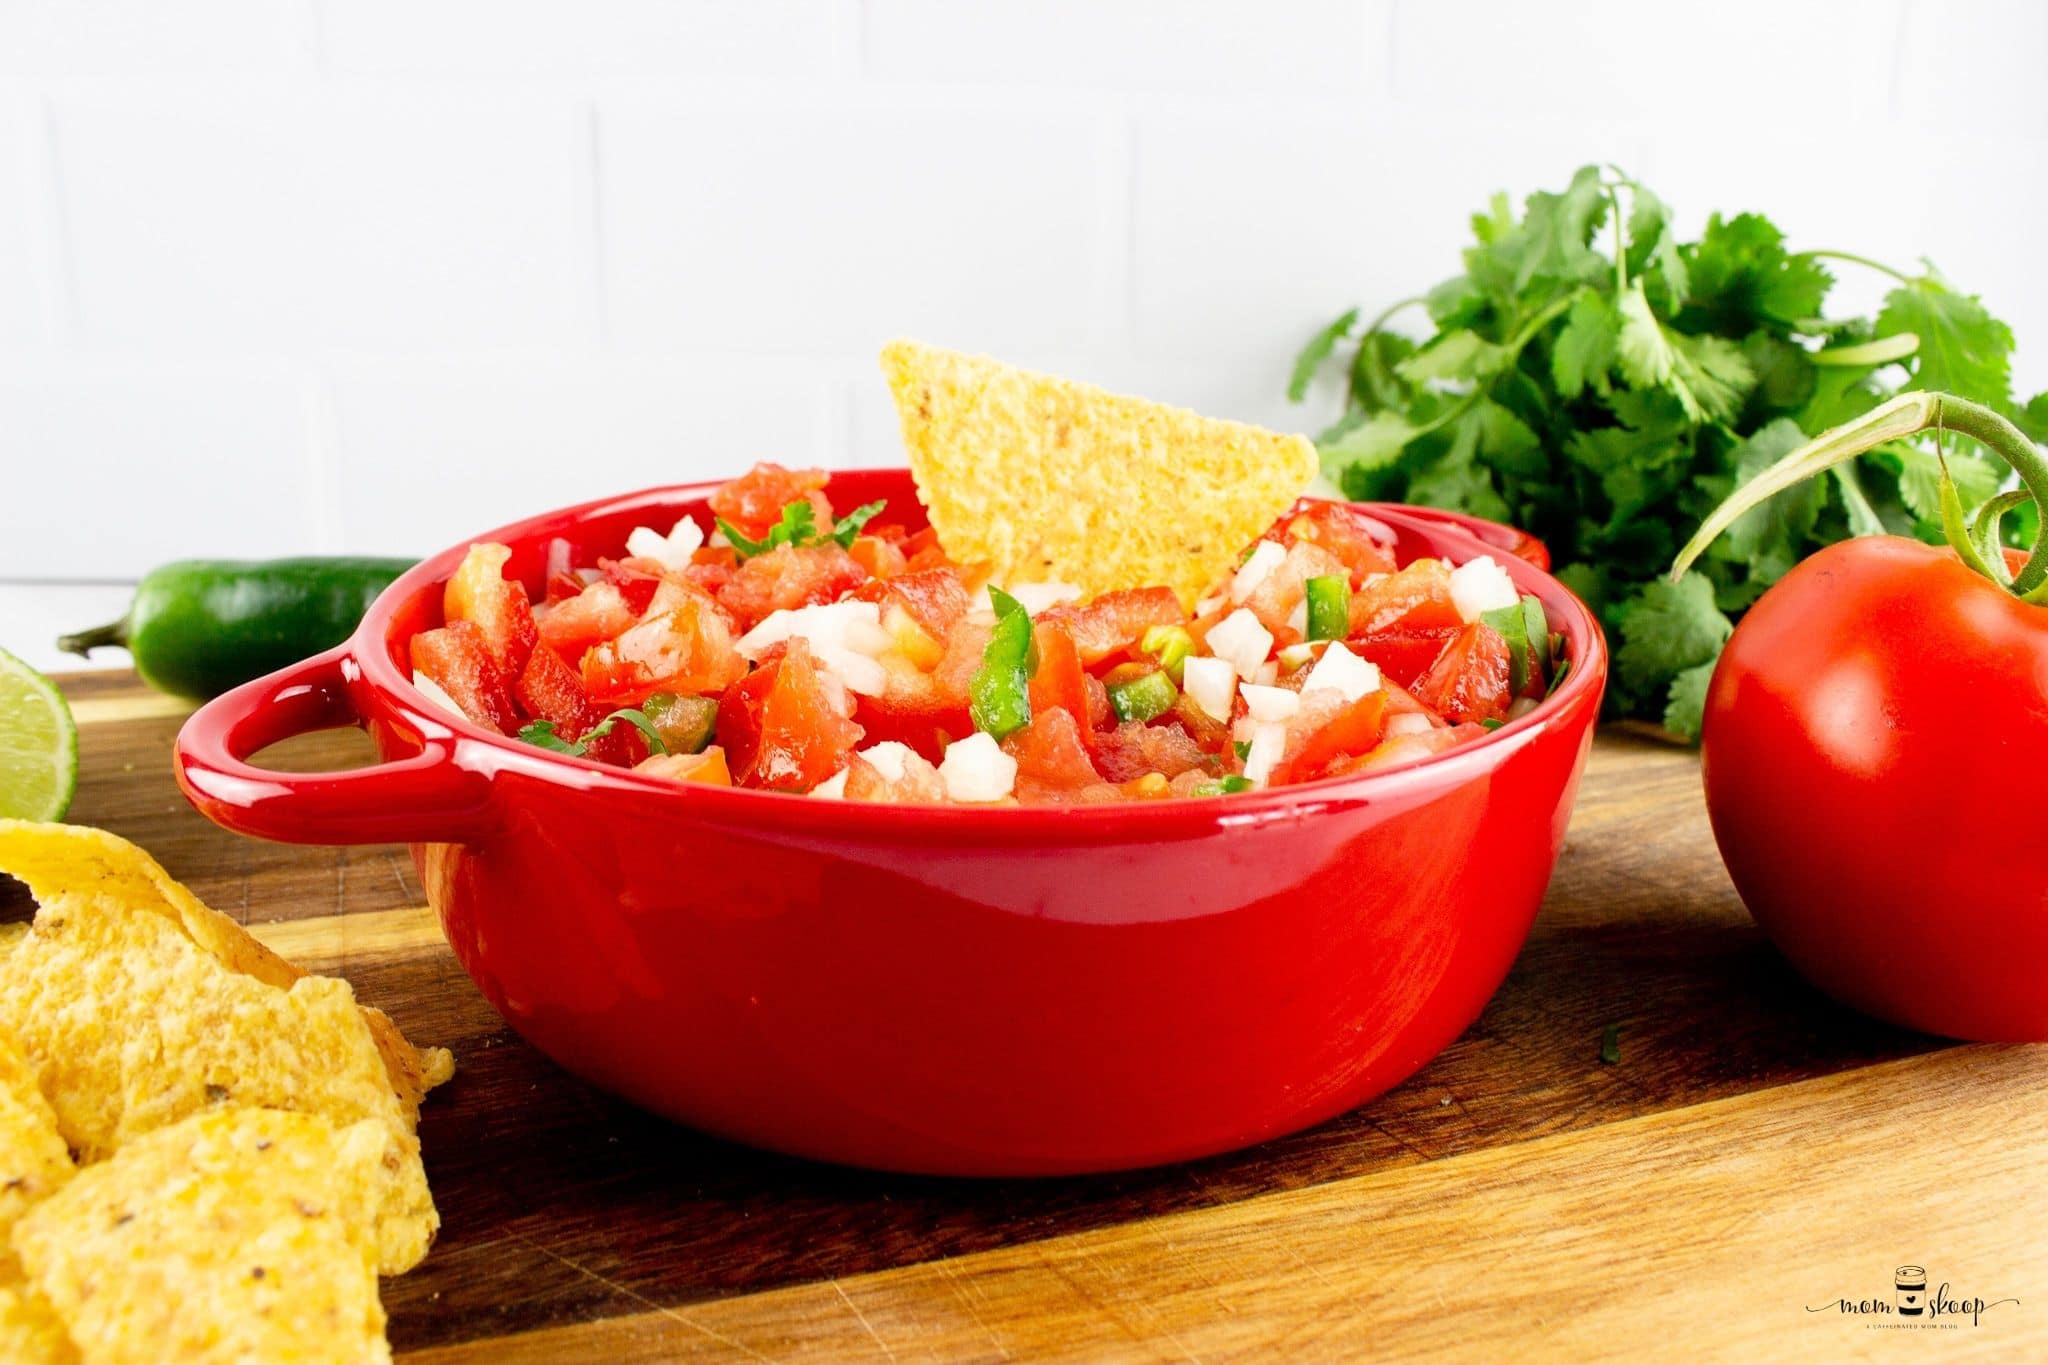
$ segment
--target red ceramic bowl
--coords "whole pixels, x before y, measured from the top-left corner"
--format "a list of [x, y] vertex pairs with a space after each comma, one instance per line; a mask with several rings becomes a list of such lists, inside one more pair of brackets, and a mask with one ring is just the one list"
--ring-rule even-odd
[[[451, 719], [409, 685], [408, 639], [440, 621], [441, 585], [465, 552], [459, 545], [429, 559], [386, 591], [345, 646], [215, 699], [188, 721], [176, 747], [179, 779], [189, 799], [218, 824], [259, 837], [317, 844], [408, 841], [456, 957], [508, 1024], [568, 1070], [650, 1109], [746, 1143], [861, 1166], [950, 1174], [1044, 1174], [1135, 1167], [1229, 1150], [1312, 1124], [1366, 1101], [1415, 1072], [1475, 1019], [1521, 947], [1559, 852], [1607, 671], [1601, 633], [1584, 604], [1526, 558], [1506, 561], [1517, 584], [1541, 598], [1573, 661], [1565, 682], [1540, 708], [1481, 740], [1407, 767], [1241, 796], [1078, 808], [905, 808], [668, 783], [541, 750]], [[708, 484], [651, 491], [547, 514], [489, 535], [514, 548], [508, 571], [537, 589], [550, 539], [567, 538], [582, 561], [619, 552], [630, 527], [705, 514]], [[250, 766], [247, 756], [291, 734], [349, 723], [369, 730], [384, 762], [352, 772], [286, 774]], [[1403, 558], [1528, 548], [1515, 531], [1410, 508], [1372, 507]], [[906, 471], [838, 473], [835, 500], [889, 499], [892, 514], [920, 515]]]

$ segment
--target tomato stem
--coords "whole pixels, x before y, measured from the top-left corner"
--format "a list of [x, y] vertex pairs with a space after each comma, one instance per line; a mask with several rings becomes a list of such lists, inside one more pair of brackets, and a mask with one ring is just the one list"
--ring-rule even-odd
[[1983, 405], [1945, 393], [1909, 392], [1894, 398], [1858, 418], [1827, 431], [1780, 459], [1734, 492], [1704, 522], [1676, 558], [1671, 575], [1674, 581], [1682, 576], [1715, 539], [1747, 511], [1800, 482], [1886, 444], [1928, 431], [1952, 431], [1979, 441], [2005, 459], [2016, 472], [2024, 488], [2000, 494], [1973, 512], [1976, 530], [1962, 508], [1944, 460], [1941, 480], [1942, 522], [1947, 539], [1966, 564], [2027, 601], [2048, 604], [2048, 515], [2043, 515], [2037, 539], [2023, 567], [2008, 579], [1996, 531], [2002, 517], [2029, 499], [2048, 513], [2048, 457], [2005, 417]]

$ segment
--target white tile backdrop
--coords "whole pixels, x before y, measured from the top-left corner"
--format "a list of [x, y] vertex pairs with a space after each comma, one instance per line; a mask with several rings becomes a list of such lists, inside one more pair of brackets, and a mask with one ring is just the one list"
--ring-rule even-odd
[[[1290, 356], [1306, 333], [1348, 304], [1383, 304], [1451, 273], [1469, 214], [1494, 190], [1554, 186], [1587, 159], [1631, 166], [1696, 224], [1709, 209], [1764, 209], [1802, 245], [1843, 247], [1906, 262], [1925, 253], [2017, 326], [2023, 383], [2047, 385], [2048, 7], [2037, 0], [1722, 0], [1707, 5], [1491, 0], [564, 0], [0, 0], [0, 581], [119, 581], [178, 554], [428, 550], [525, 511], [647, 483], [715, 475], [763, 458], [842, 465], [899, 458], [873, 351], [890, 334], [913, 333], [1267, 423], [1313, 428], [1329, 411], [1292, 409], [1280, 396]], [[0, 596], [0, 644], [34, 647], [27, 612], [22, 590]]]

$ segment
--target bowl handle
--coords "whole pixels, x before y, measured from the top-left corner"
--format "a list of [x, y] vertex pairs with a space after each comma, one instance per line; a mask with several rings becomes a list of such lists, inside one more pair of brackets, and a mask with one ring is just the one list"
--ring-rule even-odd
[[489, 778], [459, 764], [454, 736], [422, 734], [419, 754], [355, 770], [300, 773], [262, 769], [247, 762], [247, 756], [292, 735], [364, 723], [352, 691], [361, 674], [346, 645], [241, 686], [209, 702], [188, 719], [178, 734], [174, 756], [175, 776], [188, 799], [210, 820], [236, 832], [284, 842], [326, 844], [470, 841], [484, 832]]
[[1551, 556], [1543, 541], [1519, 529], [1468, 514], [1403, 503], [1400, 510], [1407, 515], [1444, 524], [1461, 530], [1490, 546], [1522, 559], [1547, 572], [1551, 569]]

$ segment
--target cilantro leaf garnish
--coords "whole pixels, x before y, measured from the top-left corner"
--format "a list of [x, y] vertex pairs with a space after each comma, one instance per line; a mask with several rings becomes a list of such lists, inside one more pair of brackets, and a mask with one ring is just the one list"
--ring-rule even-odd
[[520, 740], [546, 750], [573, 756], [585, 756], [591, 743], [612, 732], [616, 724], [624, 720], [642, 733], [652, 754], [661, 755], [669, 751], [655, 723], [638, 708], [622, 708], [612, 712], [574, 741], [565, 740], [557, 734], [555, 722], [546, 720], [534, 721], [521, 728], [517, 735]]
[[[1335, 367], [1344, 379], [1344, 406], [1317, 441], [1325, 477], [1351, 497], [1434, 504], [1513, 524], [1544, 540], [1565, 579], [1584, 589], [1618, 648], [1609, 712], [1652, 720], [1688, 738], [1696, 732], [1707, 677], [1735, 618], [1807, 554], [1851, 535], [1893, 533], [1940, 541], [1942, 463], [1931, 438], [1894, 442], [1753, 509], [1692, 569], [1699, 582], [1674, 595], [1658, 584], [1689, 529], [1772, 458], [1906, 390], [1948, 391], [1995, 409], [2039, 439], [2048, 439], [2048, 395], [2025, 403], [2009, 391], [2013, 334], [1981, 301], [1928, 266], [1904, 271], [1844, 251], [1792, 250], [1779, 226], [1759, 213], [1713, 214], [1696, 238], [1679, 230], [1685, 216], [1618, 169], [1583, 166], [1562, 190], [1531, 195], [1519, 209], [1499, 194], [1473, 219], [1459, 274], [1378, 314], [1353, 308], [1311, 336], [1288, 380], [1290, 398], [1306, 398], [1318, 373]], [[1945, 458], [1965, 504], [1991, 496], [2008, 472], [2003, 461], [1952, 438]], [[1826, 316], [1837, 271], [1891, 276], [1881, 308], [1872, 316]], [[2030, 507], [2004, 525], [2007, 544], [2028, 544], [2037, 523]], [[1533, 629], [1518, 657], [1525, 670], [1543, 663]], [[1424, 325], [1396, 330], [1411, 315]]]
[[837, 520], [830, 529], [821, 529], [816, 525], [814, 508], [807, 499], [799, 499], [784, 505], [778, 522], [758, 541], [745, 536], [723, 518], [715, 518], [716, 525], [742, 561], [783, 546], [806, 547], [834, 543], [848, 549], [863, 527], [886, 507], [886, 500], [879, 500], [863, 505]]

